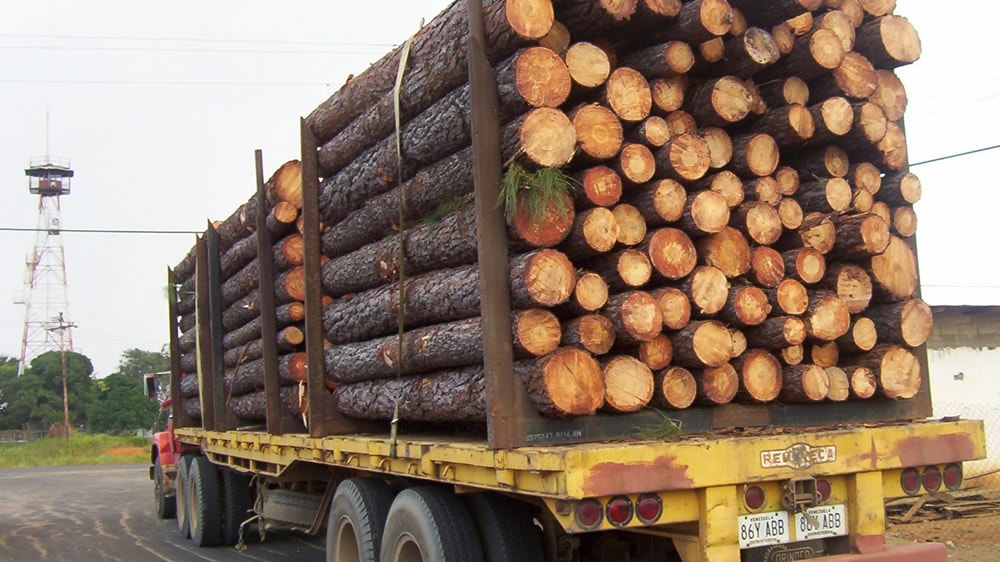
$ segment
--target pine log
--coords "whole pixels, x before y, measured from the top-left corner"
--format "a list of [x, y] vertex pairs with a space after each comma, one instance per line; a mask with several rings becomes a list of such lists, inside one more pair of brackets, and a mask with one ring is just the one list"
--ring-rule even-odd
[[776, 179], [772, 176], [765, 176], [752, 179], [744, 183], [744, 191], [748, 200], [761, 202], [771, 206], [777, 206], [783, 196], [780, 191], [780, 187]]
[[745, 353], [748, 348], [748, 343], [745, 336], [741, 330], [735, 329], [730, 329], [730, 333], [732, 342], [732, 346], [731, 357], [737, 357]]
[[886, 133], [882, 140], [878, 142], [874, 150], [867, 153], [875, 155], [882, 164], [891, 171], [902, 171], [907, 162], [907, 149], [905, 136], [901, 127], [896, 122], [889, 122], [886, 129]]
[[[228, 350], [245, 344], [261, 337], [261, 320], [258, 315], [245, 324], [226, 333], [223, 337], [223, 348]], [[275, 321], [278, 329], [302, 322], [305, 316], [305, 308], [302, 302], [293, 302], [276, 307]]]
[[710, 63], [706, 62], [695, 66], [692, 70], [692, 75], [705, 76], [718, 76], [723, 75], [734, 76], [746, 80], [759, 71], [777, 62], [781, 54], [777, 44], [771, 34], [763, 29], [754, 27], [725, 41], [720, 59]]
[[847, 134], [852, 130], [854, 123], [854, 109], [845, 97], [835, 96], [809, 107], [815, 126], [815, 131], [810, 141], [811, 145], [838, 142], [841, 137]]
[[911, 237], [916, 233], [917, 219], [915, 212], [911, 206], [901, 206], [892, 209], [892, 221], [890, 226], [893, 233], [900, 237], [905, 238]]
[[877, 391], [877, 384], [875, 375], [873, 371], [866, 367], [855, 366], [845, 367], [844, 368], [848, 375], [849, 379], [851, 397], [857, 399], [868, 399], [874, 396]]
[[743, 80], [735, 76], [724, 76], [704, 83], [696, 88], [692, 93], [686, 105], [700, 126], [725, 127], [742, 120], [749, 114], [751, 103], [751, 97]]
[[798, 280], [807, 285], [812, 285], [821, 281], [826, 273], [826, 261], [823, 254], [812, 248], [799, 248], [785, 251], [781, 254], [784, 261], [785, 271], [789, 273], [789, 276]]
[[657, 25], [668, 21], [676, 17], [680, 12], [682, 8], [682, 0], [639, 0], [636, 12], [636, 19], [649, 20]]
[[657, 148], [662, 146], [668, 141], [671, 136], [671, 129], [666, 119], [657, 115], [651, 115], [637, 125], [626, 132], [626, 139], [630, 142], [644, 144], [651, 147]]
[[806, 333], [805, 322], [797, 316], [773, 316], [766, 319], [760, 325], [744, 330], [744, 334], [750, 346], [770, 350], [778, 350], [791, 346], [799, 345], [805, 341]]
[[809, 357], [812, 363], [825, 368], [837, 365], [839, 358], [839, 349], [835, 341], [821, 343], [814, 343], [809, 348]]
[[845, 54], [840, 39], [835, 32], [825, 29], [815, 29], [806, 35], [796, 40], [790, 53], [783, 57], [780, 64], [775, 64], [760, 72], [758, 76], [763, 80], [781, 79], [794, 75], [807, 81], [827, 73], [838, 67], [843, 61]]
[[[234, 368], [247, 362], [263, 358], [263, 339], [257, 339], [226, 350], [224, 354], [224, 365], [228, 368]], [[301, 328], [294, 326], [287, 326], [278, 333], [277, 347], [279, 351], [292, 351], [299, 347], [304, 341], [304, 334]]]
[[710, 367], [693, 372], [697, 385], [697, 392], [695, 403], [708, 406], [722, 405], [731, 402], [735, 397], [739, 389], [739, 376], [731, 364], [725, 363], [716, 367]]
[[880, 343], [886, 343], [903, 345], [913, 348], [923, 345], [929, 337], [932, 329], [932, 310], [925, 302], [918, 298], [913, 298], [904, 301], [872, 306], [866, 311], [866, 315], [874, 322]]
[[848, 14], [839, 10], [831, 10], [818, 15], [814, 19], [814, 27], [832, 30], [841, 40], [842, 46], [845, 53], [850, 53], [853, 49], [856, 36], [856, 27]]
[[850, 397], [850, 381], [846, 371], [836, 366], [827, 366], [825, 370], [830, 381], [830, 386], [827, 397], [830, 400], [834, 402], [842, 402], [846, 400]]
[[733, 16], [729, 3], [724, 0], [695, 0], [688, 2], [684, 2], [682, 9], [674, 19], [667, 25], [649, 34], [649, 40], [660, 42], [660, 38], [685, 41], [691, 44], [698, 44], [726, 34], [731, 27]]
[[[397, 285], [385, 286], [339, 299], [324, 307], [323, 318], [324, 329], [330, 342], [337, 344], [365, 340], [389, 334], [397, 328], [400, 306], [405, 310], [404, 325], [409, 328], [478, 316], [480, 307], [478, 266], [464, 266], [456, 268], [441, 270], [407, 279], [404, 302], [401, 303]], [[517, 308], [550, 307], [567, 302], [576, 280], [575, 270], [563, 253], [553, 250], [540, 250], [512, 257], [509, 277], [512, 307]]]
[[812, 12], [818, 10], [822, 4], [822, 0], [730, 0], [730, 4], [744, 14], [749, 24], [764, 26], [771, 26], [783, 21], [793, 18], [807, 12]]
[[617, 342], [623, 344], [634, 344], [655, 338], [663, 330], [663, 318], [658, 303], [647, 291], [631, 291], [624, 293], [620, 293], [609, 297], [608, 302], [602, 313], [611, 319], [615, 332]]
[[849, 149], [854, 149], [870, 151], [884, 139], [888, 131], [889, 122], [883, 109], [878, 105], [869, 101], [853, 104], [854, 118], [854, 126], [848, 134], [838, 140], [839, 144]]
[[852, 194], [850, 186], [846, 180], [841, 177], [832, 178], [803, 183], [799, 188], [796, 198], [804, 212], [837, 213], [843, 212], [850, 208], [852, 201]]
[[876, 196], [878, 200], [893, 206], [914, 205], [920, 200], [922, 193], [921, 184], [919, 178], [914, 174], [907, 172], [898, 172], [886, 175], [882, 180], [881, 185], [881, 189], [877, 190]]
[[671, 179], [660, 179], [647, 184], [640, 189], [631, 191], [627, 198], [628, 203], [637, 209], [649, 227], [656, 227], [679, 220], [684, 213], [687, 197], [684, 187], [676, 181]]
[[663, 318], [664, 328], [671, 330], [675, 330], [680, 329], [687, 325], [691, 317], [691, 303], [687, 295], [679, 289], [671, 287], [665, 287], [663, 288], [654, 289], [650, 292], [658, 304]]
[[733, 137], [733, 157], [728, 168], [741, 177], [748, 178], [756, 176], [761, 177], [771, 175], [777, 168], [779, 160], [779, 150], [777, 142], [771, 136], [761, 133], [750, 133]]
[[654, 152], [656, 173], [656, 177], [664, 178], [668, 177], [682, 181], [689, 181], [696, 180], [704, 176], [710, 167], [711, 157], [708, 146], [699, 136], [691, 134], [684, 134], [673, 138]]
[[574, 347], [583, 349], [597, 356], [603, 355], [609, 352], [615, 343], [615, 332], [611, 320], [606, 316], [599, 314], [586, 314], [562, 323], [562, 336], [560, 345], [564, 347]]
[[698, 256], [701, 263], [718, 267], [729, 279], [745, 274], [751, 268], [751, 253], [746, 237], [737, 230], [731, 227], [727, 227], [720, 232], [698, 240], [696, 244], [698, 252]]
[[709, 167], [714, 170], [724, 168], [731, 160], [733, 156], [733, 148], [731, 136], [724, 129], [717, 127], [705, 127], [698, 130], [698, 134], [709, 148], [710, 160]]
[[801, 315], [807, 310], [809, 302], [809, 295], [804, 285], [800, 282], [794, 279], [785, 279], [774, 289], [764, 289], [765, 294], [768, 296], [768, 300], [774, 310], [779, 310], [788, 315]]
[[593, 414], [604, 402], [604, 383], [600, 364], [586, 351], [573, 348], [560, 348], [551, 354], [535, 360], [515, 362], [515, 371], [526, 385], [530, 399], [543, 416], [558, 417]]
[[716, 192], [709, 190], [688, 193], [684, 211], [676, 226], [692, 237], [701, 237], [719, 232], [726, 227], [730, 220], [730, 209], [724, 197]]
[[908, 98], [903, 84], [897, 76], [890, 70], [881, 69], [876, 71], [876, 89], [868, 100], [882, 108], [887, 119], [894, 122], [902, 119], [908, 102]]
[[758, 92], [768, 106], [775, 107], [786, 105], [795, 104], [806, 105], [810, 98], [810, 93], [808, 84], [803, 80], [796, 76], [791, 76], [786, 78], [767, 81], [758, 85]]
[[677, 77], [654, 79], [650, 82], [650, 86], [653, 103], [658, 110], [662, 112], [667, 113], [681, 108], [684, 103], [688, 86], [688, 80], [686, 76], [677, 76]]
[[892, 217], [892, 211], [890, 207], [884, 202], [878, 201], [872, 204], [871, 214], [878, 216], [883, 219], [886, 223], [891, 223]]
[[821, 291], [810, 295], [810, 302], [804, 315], [806, 326], [807, 334], [812, 340], [833, 341], [847, 333], [850, 328], [850, 313], [847, 306], [836, 294]]
[[485, 422], [487, 417], [486, 385], [483, 366], [478, 365], [424, 375], [366, 381], [338, 386], [333, 392], [338, 411], [344, 415], [358, 419], [420, 421], [425, 422]]
[[829, 391], [830, 382], [829, 377], [823, 368], [812, 364], [798, 364], [800, 365], [787, 366], [783, 367], [783, 385], [779, 397], [782, 402], [791, 403], [799, 403], [818, 402], [825, 399]]
[[906, 399], [914, 397], [919, 391], [922, 383], [922, 378], [920, 362], [911, 352], [904, 348], [893, 344], [879, 344], [870, 352], [848, 359], [847, 364], [870, 368], [876, 377], [878, 395], [891, 399]]
[[606, 304], [609, 293], [607, 282], [596, 272], [583, 270], [577, 273], [577, 282], [574, 288], [572, 297], [563, 307], [571, 310], [577, 315], [597, 311]]
[[766, 403], [777, 399], [782, 389], [782, 366], [775, 356], [763, 349], [752, 349], [734, 359], [733, 366], [738, 375], [740, 384], [735, 399], [741, 402], [760, 403]]
[[569, 257], [574, 260], [578, 260], [593, 256], [610, 251], [616, 243], [619, 235], [619, 227], [614, 214], [611, 210], [605, 207], [596, 207], [582, 212], [578, 215], [568, 236], [560, 248]]
[[602, 277], [611, 292], [621, 292], [644, 286], [649, 282], [652, 276], [653, 268], [647, 252], [642, 249], [634, 248], [626, 248], [602, 255], [585, 262], [585, 266]]
[[673, 366], [656, 373], [653, 400], [658, 407], [668, 409], [686, 409], [694, 403], [697, 393], [697, 383], [692, 373], [683, 367]]
[[796, 169], [786, 165], [782, 165], [777, 168], [774, 173], [774, 177], [778, 184], [779, 192], [783, 197], [790, 197], [796, 193], [801, 184], [799, 172]]
[[853, 353], [861, 353], [869, 351], [878, 343], [878, 334], [874, 323], [870, 318], [863, 316], [854, 316], [852, 320], [850, 329], [847, 334], [837, 339], [836, 342], [839, 349], [848, 354]]
[[[222, 283], [221, 289], [222, 301], [222, 306], [228, 308], [241, 299], [251, 294], [257, 287], [259, 276], [258, 262], [254, 260], [229, 279]], [[282, 273], [274, 280], [276, 304], [280, 305], [295, 301], [304, 301], [305, 281], [304, 270], [302, 266], [297, 266]]]
[[722, 323], [711, 320], [691, 321], [686, 327], [676, 332], [670, 336], [674, 354], [674, 363], [682, 366], [699, 368], [708, 367], [718, 367], [726, 364], [732, 358], [732, 336], [729, 331]]
[[[539, 211], [530, 199], [531, 195], [527, 188], [519, 190], [516, 196], [516, 210], [507, 209], [508, 240], [514, 249], [527, 249], [556, 246], [566, 238], [574, 224], [575, 216], [572, 197], [567, 193], [553, 194], [546, 198], [544, 205]], [[428, 249], [423, 252], [428, 256], [428, 261], [432, 261], [430, 257], [440, 255], [440, 249]], [[405, 248], [406, 259], [415, 261], [413, 249]], [[438, 228], [438, 234], [433, 238], [442, 238], [445, 234], [442, 228]], [[463, 230], [457, 235], [468, 237], [468, 231]], [[406, 236], [407, 242], [414, 237], [412, 233]], [[439, 226], [443, 227], [445, 221], [441, 220]], [[430, 246], [430, 240], [423, 242]], [[432, 226], [435, 221], [429, 221]], [[426, 232], [421, 232], [429, 237]]]
[[731, 224], [747, 236], [752, 242], [766, 246], [774, 243], [779, 239], [783, 231], [780, 215], [775, 207], [759, 201], [747, 201], [735, 209], [732, 217]]
[[803, 344], [792, 346], [780, 349], [780, 359], [784, 365], [788, 366], [799, 365], [803, 363], [805, 353]]
[[822, 254], [826, 254], [833, 248], [836, 242], [837, 230], [829, 215], [821, 213], [809, 213], [803, 218], [801, 227], [795, 231], [787, 231], [774, 246], [779, 249], [784, 250], [805, 247], [816, 249]]
[[663, 278], [669, 280], [676, 280], [685, 277], [693, 270], [697, 263], [697, 253], [694, 244], [686, 233], [678, 229], [669, 227], [662, 227], [649, 234], [646, 238], [637, 248], [643, 250], [648, 256], [654, 272]]
[[785, 265], [782, 255], [772, 248], [768, 246], [761, 246], [753, 249], [751, 255], [751, 268], [748, 274], [749, 279], [759, 286], [767, 288], [776, 288], [785, 277]]
[[854, 190], [853, 195], [852, 204], [850, 210], [859, 214], [865, 214], [870, 213], [875, 203], [874, 196], [865, 189]]
[[871, 257], [870, 268], [873, 283], [873, 302], [897, 301], [906, 299], [915, 294], [918, 284], [916, 257], [910, 247], [904, 240], [892, 235], [890, 241], [883, 254]]
[[[685, 134], [693, 134], [698, 133], [698, 125], [694, 117], [686, 111], [682, 110], [676, 110], [667, 114], [664, 120], [666, 121], [669, 133], [668, 139]], [[707, 141], [703, 135], [701, 139]]]
[[788, 197], [784, 197], [778, 204], [777, 209], [780, 221], [784, 229], [791, 231], [798, 230], [802, 225], [804, 221], [804, 213], [800, 205], [795, 199]]
[[663, 369], [669, 366], [673, 357], [672, 345], [668, 336], [661, 333], [651, 340], [639, 343], [636, 353], [631, 353], [646, 365], [646, 366], [655, 371]]
[[579, 188], [575, 189], [576, 199], [576, 207], [582, 209], [596, 206], [609, 207], [617, 204], [622, 194], [622, 184], [620, 176], [612, 169], [604, 165], [597, 165], [578, 172], [573, 176]]
[[727, 206], [731, 209], [740, 205], [745, 200], [745, 192], [742, 180], [732, 172], [728, 170], [724, 170], [709, 176], [707, 176], [695, 182], [690, 183], [687, 188], [693, 191], [698, 191], [709, 189], [718, 193], [723, 196], [726, 201]]
[[729, 293], [729, 283], [724, 273], [719, 269], [713, 266], [698, 266], [681, 283], [678, 288], [684, 293], [689, 302], [689, 311], [698, 317], [714, 316], [725, 306]]
[[547, 48], [563, 56], [565, 56], [570, 46], [571, 38], [570, 32], [566, 26], [557, 20], [554, 20], [550, 29], [544, 36], [538, 39], [538, 44], [543, 47]]
[[670, 77], [685, 74], [691, 69], [695, 62], [694, 55], [690, 45], [682, 41], [669, 41], [665, 43], [633, 51], [624, 56], [620, 62], [623, 66], [632, 68], [647, 78], [653, 78]]
[[595, 103], [580, 105], [570, 113], [581, 153], [595, 161], [607, 160], [613, 157], [620, 151], [623, 141], [623, 132], [622, 123], [612, 110], [602, 105]]
[[863, 268], [854, 264], [846, 263], [837, 263], [830, 267], [822, 281], [818, 284], [818, 288], [830, 291], [837, 295], [846, 306], [850, 314], [857, 314], [867, 309], [873, 293], [871, 278]]
[[729, 293], [724, 307], [719, 311], [718, 319], [731, 326], [744, 327], [756, 326], [764, 322], [770, 313], [772, 308], [768, 301], [766, 294], [759, 288], [752, 286], [734, 287]]
[[[236, 416], [245, 421], [265, 421], [267, 412], [265, 391], [261, 390], [240, 396], [236, 396], [229, 399], [227, 404]], [[306, 413], [307, 402], [300, 395], [300, 391], [298, 387], [287, 386], [281, 387], [279, 395], [282, 409], [291, 415], [300, 416]], [[196, 400], [187, 400], [185, 406], [186, 413], [196, 418], [201, 419], [200, 403]]]
[[752, 130], [757, 133], [763, 133], [771, 136], [781, 148], [786, 149], [802, 146], [813, 137], [816, 127], [811, 112], [805, 107], [798, 104], [790, 104], [772, 109], [752, 123]]
[[652, 94], [647, 80], [640, 72], [628, 67], [621, 67], [614, 70], [609, 77], [603, 88], [602, 95], [602, 102], [613, 110], [620, 119], [627, 122], [639, 122], [649, 116], [652, 105]]
[[599, 37], [619, 28], [629, 21], [637, 9], [637, 0], [601, 0], [594, 2], [556, 2], [556, 19], [564, 23], [577, 36], [587, 38]]
[[604, 379], [605, 395], [604, 409], [611, 412], [628, 413], [635, 412], [645, 407], [652, 399], [654, 391], [654, 379], [652, 371], [643, 363], [634, 357], [627, 355], [618, 355], [606, 359], [601, 362], [601, 367]]
[[864, 19], [865, 15], [864, 9], [858, 0], [823, 0], [823, 7], [830, 10], [835, 10], [842, 11], [848, 18], [852, 25], [856, 28], [861, 24]]
[[656, 163], [653, 153], [647, 146], [636, 143], [625, 143], [615, 161], [615, 168], [624, 182], [631, 185], [641, 185], [652, 179], [656, 171]]
[[646, 236], [647, 230], [647, 226], [640, 211], [631, 205], [626, 203], [621, 203], [611, 209], [614, 214], [619, 227], [618, 242], [625, 246], [634, 246], [642, 242]]
[[738, 9], [731, 6], [733, 14], [733, 20], [728, 35], [732, 37], [739, 37], [746, 33], [749, 27], [749, 24], [746, 19], [744, 14]]
[[864, 190], [872, 194], [876, 194], [881, 190], [882, 182], [881, 171], [873, 164], [869, 162], [858, 162], [851, 165], [846, 178], [854, 190]]
[[841, 63], [831, 74], [829, 78], [819, 78], [814, 85], [814, 95], [818, 97], [845, 96], [854, 100], [865, 101], [873, 95], [877, 87], [877, 78], [876, 71], [871, 61], [861, 54], [854, 52], [848, 52]]
[[565, 59], [572, 81], [577, 91], [594, 89], [604, 84], [610, 75], [612, 68], [611, 62], [606, 52], [596, 45], [590, 42], [575, 42], [566, 50]]
[[865, 23], [858, 29], [855, 50], [866, 56], [879, 68], [890, 69], [909, 64], [917, 60], [921, 53], [921, 43], [916, 31], [910, 22], [905, 18], [893, 15], [885, 15]]
[[[255, 391], [264, 389], [264, 364], [262, 358], [226, 370], [224, 381], [225, 392], [230, 396], [239, 396]], [[278, 356], [278, 370], [279, 382], [283, 386], [306, 381], [306, 357], [304, 353], [298, 352]]]

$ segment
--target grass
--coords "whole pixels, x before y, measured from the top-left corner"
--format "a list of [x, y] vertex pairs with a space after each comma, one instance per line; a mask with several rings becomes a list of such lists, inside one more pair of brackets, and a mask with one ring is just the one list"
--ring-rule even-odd
[[564, 197], [574, 192], [573, 180], [558, 168], [546, 168], [530, 171], [514, 161], [507, 169], [503, 178], [497, 204], [503, 208], [508, 218], [514, 216], [519, 205], [527, 205], [529, 217], [534, 220], [541, 218], [549, 205], [554, 203], [560, 212], [564, 211], [562, 207]]
[[25, 443], [8, 443], [0, 444], [0, 469], [7, 468], [108, 464], [149, 463], [149, 440], [139, 437], [119, 437], [81, 433], [74, 433], [68, 442], [62, 438], [47, 437]]

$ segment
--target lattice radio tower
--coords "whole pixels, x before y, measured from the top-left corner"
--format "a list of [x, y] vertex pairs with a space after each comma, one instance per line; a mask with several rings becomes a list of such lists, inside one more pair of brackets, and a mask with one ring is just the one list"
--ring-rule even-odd
[[71, 323], [69, 323], [67, 286], [64, 253], [60, 232], [61, 197], [70, 193], [70, 183], [74, 174], [68, 159], [46, 156], [39, 158], [32, 158], [25, 172], [29, 179], [29, 193], [39, 196], [36, 240], [31, 255], [27, 257], [24, 299], [19, 303], [25, 305], [25, 315], [22, 344], [19, 360], [19, 375], [32, 359], [47, 351], [73, 351]]

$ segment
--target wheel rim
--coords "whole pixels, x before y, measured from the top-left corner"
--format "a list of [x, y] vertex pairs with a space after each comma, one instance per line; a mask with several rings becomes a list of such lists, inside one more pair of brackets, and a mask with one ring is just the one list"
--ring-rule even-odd
[[196, 500], [198, 493], [197, 487], [198, 485], [197, 480], [191, 479], [190, 485], [186, 487], [190, 493], [188, 500], [188, 523], [193, 537], [195, 531], [199, 526], [199, 521], [198, 504]]
[[337, 543], [334, 560], [336, 562], [360, 562], [361, 558], [358, 546], [357, 531], [348, 517], [341, 517], [337, 523], [336, 532]]
[[394, 546], [392, 559], [388, 562], [423, 562], [424, 560], [419, 544], [412, 535], [405, 533], [399, 536]]
[[159, 461], [157, 461], [154, 468], [154, 498], [157, 503], [158, 504], [163, 501], [164, 490], [163, 485], [163, 478], [162, 469]]

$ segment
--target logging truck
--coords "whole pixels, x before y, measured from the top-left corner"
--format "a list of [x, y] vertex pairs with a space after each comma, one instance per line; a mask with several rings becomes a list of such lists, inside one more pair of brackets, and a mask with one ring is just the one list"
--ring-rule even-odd
[[233, 215], [210, 226], [180, 263], [168, 269], [171, 420], [150, 451], [157, 515], [176, 518], [180, 533], [202, 547], [243, 544], [247, 532], [283, 528], [326, 535], [326, 559], [343, 562], [666, 562], [777, 562], [807, 559], [945, 562], [948, 554], [940, 543], [887, 546], [884, 500], [961, 488], [964, 462], [985, 457], [983, 425], [977, 421], [932, 419], [925, 343], [931, 331], [930, 308], [919, 298], [912, 205], [920, 198], [920, 180], [908, 171], [901, 119], [906, 95], [892, 69], [915, 61], [921, 50], [916, 33], [891, 0], [592, 0], [476, 0], [454, 3], [406, 42], [344, 85], [300, 123], [302, 154], [265, 178], [262, 153], [256, 153], [257, 190]]

